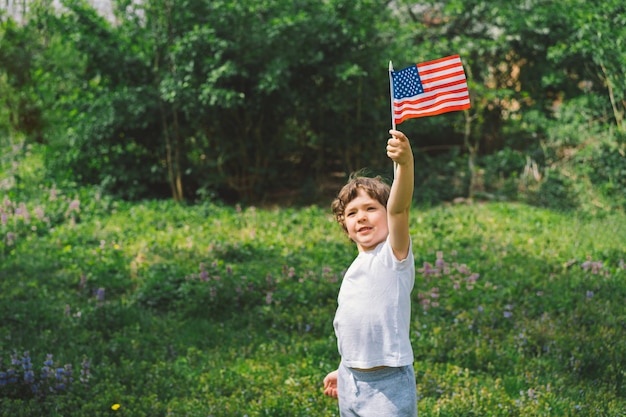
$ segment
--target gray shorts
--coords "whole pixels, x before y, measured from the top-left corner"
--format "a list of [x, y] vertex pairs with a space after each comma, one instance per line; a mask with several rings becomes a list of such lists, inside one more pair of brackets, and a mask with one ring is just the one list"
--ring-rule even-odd
[[384, 368], [379, 370], [366, 372], [346, 367], [343, 363], [339, 365], [338, 378], [338, 394], [340, 417], [417, 417], [417, 396], [414, 370], [412, 365], [395, 368]]

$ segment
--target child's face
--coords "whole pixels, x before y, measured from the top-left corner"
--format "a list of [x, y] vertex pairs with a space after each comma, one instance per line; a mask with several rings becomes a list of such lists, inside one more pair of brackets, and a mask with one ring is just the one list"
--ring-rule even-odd
[[350, 239], [355, 242], [360, 252], [373, 250], [377, 245], [385, 240], [388, 234], [387, 213], [386, 208], [377, 200], [369, 196], [366, 191], [359, 189], [356, 197], [346, 205], [344, 216], [345, 225]]

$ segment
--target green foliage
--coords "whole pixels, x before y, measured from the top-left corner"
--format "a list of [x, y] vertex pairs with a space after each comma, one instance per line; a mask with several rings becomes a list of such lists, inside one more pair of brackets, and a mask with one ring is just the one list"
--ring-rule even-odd
[[620, 179], [626, 163], [624, 144], [621, 134], [612, 130], [607, 124], [593, 123], [597, 119], [602, 119], [602, 113], [594, 113], [601, 108], [599, 95], [590, 95], [567, 101], [560, 105], [555, 115], [554, 123], [549, 123], [535, 112], [526, 122], [541, 132], [542, 140], [541, 146], [529, 155], [523, 173], [520, 197], [541, 206], [557, 208], [578, 208], [587, 212], [623, 210], [626, 188]]
[[546, 171], [546, 177], [540, 183], [536, 190], [529, 191], [527, 197], [528, 202], [537, 206], [560, 210], [569, 210], [577, 208], [580, 204], [577, 200], [578, 196], [573, 189], [574, 185], [573, 181], [557, 172]]
[[[79, 2], [70, 2], [69, 13], [51, 18], [54, 32], [73, 34], [63, 38], [64, 45], [78, 55], [82, 65], [73, 69], [75, 81], [81, 90], [79, 94], [72, 90], [64, 91], [62, 102], [53, 102], [54, 109], [64, 112], [64, 129], [53, 138], [46, 161], [48, 170], [57, 181], [70, 181], [80, 184], [97, 184], [106, 193], [124, 198], [136, 199], [155, 194], [154, 190], [163, 185], [165, 173], [159, 155], [163, 147], [154, 139], [158, 137], [158, 107], [157, 94], [150, 78], [150, 62], [143, 56], [144, 52], [125, 35], [122, 28], [114, 28], [92, 8]], [[52, 72], [56, 74], [65, 69], [63, 65], [67, 57], [53, 61]], [[168, 194], [161, 192], [162, 198]]]
[[468, 179], [465, 170], [466, 161], [460, 154], [460, 148], [454, 148], [449, 152], [441, 155], [430, 157], [423, 154], [418, 154], [416, 158], [416, 180], [415, 198], [418, 204], [423, 205], [436, 205], [442, 201], [451, 201], [459, 197], [463, 197], [466, 193]]
[[[322, 396], [321, 381], [325, 374], [336, 367], [338, 359], [332, 325], [340, 279], [356, 252], [325, 207], [283, 208], [228, 207], [208, 202], [194, 206], [165, 201], [145, 201], [133, 204], [102, 198], [94, 190], [40, 187], [41, 161], [34, 155], [17, 154], [11, 173], [29, 181], [10, 186], [0, 209], [0, 271], [1, 279], [0, 376], [12, 367], [19, 380], [0, 386], [3, 413], [20, 416], [35, 415], [105, 416], [113, 413], [143, 416], [165, 415], [338, 415], [337, 403]], [[606, 213], [598, 217], [570, 212], [566, 214], [512, 202], [413, 209], [410, 224], [417, 270], [413, 299], [412, 343], [415, 351], [420, 415], [452, 415], [537, 416], [544, 415], [619, 415], [626, 405], [624, 326], [626, 222], [622, 213]], [[73, 365], [71, 389], [33, 393], [31, 386], [42, 383], [41, 369], [52, 353], [55, 369]], [[31, 363], [34, 375], [23, 378]]]
[[[391, 59], [397, 68], [454, 53], [462, 55], [473, 103], [471, 111], [409, 121], [401, 126], [421, 154], [424, 202], [436, 203], [462, 197], [517, 199], [551, 207], [577, 207], [590, 211], [623, 208], [619, 156], [604, 157], [609, 150], [623, 151], [624, 111], [622, 24], [626, 15], [618, 0], [597, 3], [569, 0], [562, 4], [534, 1], [512, 5], [506, 1], [389, 2], [372, 0], [283, 3], [251, 1], [182, 1], [172, 8], [169, 1], [116, 2], [114, 16], [102, 17], [84, 1], [67, 0], [62, 11], [45, 2], [34, 2], [20, 25], [6, 16], [0, 26], [0, 144], [8, 147], [21, 140], [46, 144], [47, 181], [65, 186], [96, 185], [106, 194], [131, 200], [172, 195], [177, 201], [218, 198], [224, 201], [313, 203], [325, 198], [341, 176], [364, 167], [390, 166], [380, 145], [388, 127], [388, 83], [385, 66]], [[581, 172], [571, 158], [572, 150], [584, 146], [594, 150], [593, 168], [602, 175]], [[478, 166], [468, 167], [468, 145], [479, 154]], [[586, 207], [583, 196], [594, 193], [593, 203]], [[550, 201], [542, 201], [543, 188]]]
[[[46, 125], [32, 128], [52, 145], [46, 162], [51, 178], [101, 186], [108, 194], [135, 200], [148, 196], [164, 197], [161, 189], [185, 187], [185, 193], [192, 198], [198, 190], [205, 194], [233, 195], [246, 200], [261, 200], [271, 190], [298, 189], [307, 172], [314, 172], [313, 182], [324, 180], [327, 167], [320, 161], [337, 158], [334, 151], [336, 131], [343, 130], [345, 144], [337, 155], [355, 170], [372, 158], [365, 143], [374, 141], [369, 132], [384, 129], [386, 117], [373, 109], [383, 103], [388, 82], [372, 83], [365, 82], [371, 73], [385, 72], [381, 59], [386, 42], [378, 31], [387, 10], [384, 2], [304, 2], [297, 8], [282, 2], [184, 2], [174, 7], [157, 0], [126, 7], [122, 2], [116, 11], [118, 23], [113, 25], [83, 1], [66, 1], [64, 13], [56, 13], [49, 5], [28, 16], [29, 25], [42, 28], [36, 33], [7, 21], [6, 52], [27, 50], [40, 51], [36, 58], [12, 59], [21, 69], [3, 68], [8, 74], [25, 76], [25, 81], [14, 85], [20, 91], [44, 85], [43, 93], [26, 102]], [[25, 127], [17, 123], [15, 129], [25, 132]], [[368, 105], [374, 96], [376, 107]]]
[[[621, 163], [623, 156], [620, 141], [624, 112], [623, 71], [622, 22], [626, 16], [622, 4], [614, 1], [601, 3], [572, 0], [564, 3], [533, 1], [514, 5], [499, 1], [397, 2], [399, 21], [403, 23], [398, 40], [409, 62], [455, 53], [461, 54], [468, 79], [472, 102], [470, 140], [483, 153], [474, 173], [469, 173], [450, 155], [444, 163], [426, 164], [429, 174], [440, 177], [446, 188], [429, 186], [427, 191], [444, 200], [469, 195], [467, 188], [457, 186], [460, 173], [473, 174], [480, 184], [474, 195], [480, 198], [521, 200], [546, 207], [569, 209], [575, 207], [588, 211], [622, 209], [622, 190], [606, 192], [603, 187], [589, 177], [594, 175], [570, 158], [581, 147], [621, 150], [612, 157]], [[461, 119], [442, 119], [435, 121], [420, 120], [420, 134], [410, 135], [417, 145], [429, 149], [433, 144], [454, 143], [460, 146]], [[602, 172], [608, 170], [600, 162], [592, 164], [594, 169]], [[447, 163], [457, 165], [454, 173], [446, 172]], [[430, 143], [424, 136], [438, 138]], [[613, 180], [606, 190], [616, 188]], [[607, 161], [604, 156], [593, 161]]]
[[562, 16], [570, 31], [551, 48], [549, 58], [557, 62], [563, 62], [568, 64], [574, 61], [581, 61], [587, 64], [586, 78], [584, 88], [595, 92], [599, 92], [608, 98], [606, 105], [611, 107], [606, 112], [605, 116], [611, 118], [619, 130], [624, 131], [624, 114], [626, 104], [624, 100], [626, 93], [623, 80], [626, 55], [624, 44], [626, 13], [621, 2], [614, 0], [602, 2], [589, 3], [575, 0], [569, 2], [573, 8]]

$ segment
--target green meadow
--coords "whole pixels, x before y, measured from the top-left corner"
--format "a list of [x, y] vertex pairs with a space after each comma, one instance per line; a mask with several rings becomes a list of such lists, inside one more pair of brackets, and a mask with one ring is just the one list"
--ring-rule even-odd
[[[44, 187], [37, 163], [30, 161], [19, 168], [18, 181], [5, 184], [0, 205], [0, 318], [0, 413], [4, 416], [338, 416], [336, 401], [322, 396], [322, 378], [339, 364], [332, 323], [341, 276], [357, 252], [332, 219], [328, 206], [286, 207], [227, 206], [209, 201], [188, 205], [165, 201], [124, 202], [99, 194], [96, 189]], [[557, 212], [508, 201], [413, 208], [410, 228], [418, 270], [413, 294], [412, 341], [416, 358], [416, 382], [420, 416], [623, 416], [626, 409], [626, 268], [626, 216], [619, 212], [593, 216], [573, 211]]]
[[[417, 102], [430, 103], [433, 90], [450, 92], [432, 107], [451, 111], [401, 123], [415, 155], [415, 188], [410, 227], [416, 266], [411, 329], [420, 417], [626, 417], [626, 1], [394, 0], [2, 0], [0, 4], [0, 417], [339, 417], [336, 400], [323, 396], [323, 378], [340, 363], [332, 324], [342, 277], [358, 252], [331, 216], [330, 201], [350, 172], [394, 175], [384, 142], [390, 126], [398, 127], [392, 98], [404, 88], [388, 70], [413, 68]], [[441, 79], [426, 63], [457, 55], [464, 69], [442, 65], [455, 79]], [[456, 112], [466, 84], [472, 108]]]

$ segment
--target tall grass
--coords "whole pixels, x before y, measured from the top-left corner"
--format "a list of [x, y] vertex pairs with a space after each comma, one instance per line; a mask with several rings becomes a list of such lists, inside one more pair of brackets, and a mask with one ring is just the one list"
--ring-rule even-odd
[[[230, 207], [208, 202], [185, 206], [166, 201], [131, 203], [110, 200], [95, 190], [54, 186], [37, 177], [36, 158], [5, 168], [5, 177], [16, 176], [30, 180], [6, 181], [0, 208], [0, 318], [0, 415], [101, 416], [338, 416], [336, 401], [322, 396], [321, 380], [339, 361], [331, 324], [342, 274], [355, 255], [355, 249], [342, 234], [326, 207], [286, 208]], [[606, 213], [599, 218], [551, 211], [509, 202], [412, 209], [411, 230], [418, 273], [413, 298], [412, 342], [415, 349], [420, 416], [619, 416], [626, 408], [625, 267], [626, 217], [621, 213]]]

